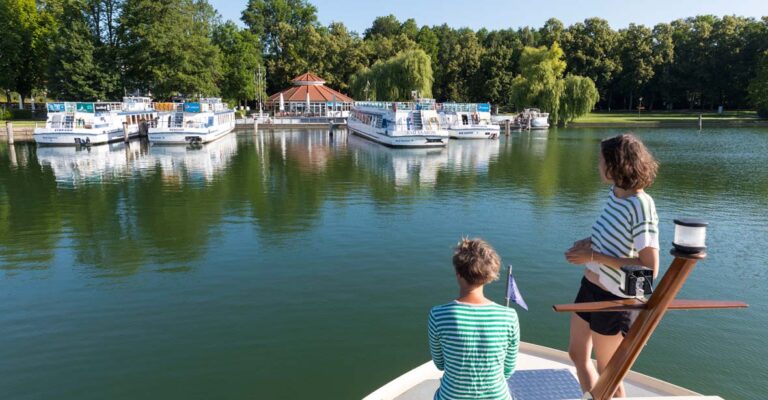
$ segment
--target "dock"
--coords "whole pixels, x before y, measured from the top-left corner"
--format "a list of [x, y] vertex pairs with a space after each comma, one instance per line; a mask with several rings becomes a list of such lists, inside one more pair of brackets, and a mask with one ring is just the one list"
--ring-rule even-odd
[[251, 117], [243, 119], [236, 119], [236, 130], [252, 129], [256, 131], [264, 129], [268, 130], [273, 129], [294, 129], [311, 128], [322, 129], [324, 128], [333, 129], [341, 127], [346, 127], [346, 118], [322, 117], [295, 117], [273, 118], [267, 118], [261, 119]]

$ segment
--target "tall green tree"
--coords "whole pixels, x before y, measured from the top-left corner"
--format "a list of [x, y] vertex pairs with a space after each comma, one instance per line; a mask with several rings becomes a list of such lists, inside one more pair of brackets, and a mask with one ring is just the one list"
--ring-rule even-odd
[[566, 66], [563, 51], [556, 42], [550, 48], [542, 47], [535, 48], [531, 47], [525, 47], [520, 58], [520, 74], [515, 77], [512, 84], [513, 101], [517, 107], [537, 107], [550, 114], [550, 121], [557, 124], [559, 117], [560, 99], [564, 89], [564, 84], [562, 79]]
[[69, 100], [108, 100], [117, 84], [116, 77], [108, 67], [100, 63], [96, 55], [97, 43], [89, 25], [87, 4], [81, 0], [62, 0], [60, 12], [57, 16], [59, 31], [52, 39], [52, 45], [48, 62], [48, 86], [51, 97]]
[[261, 47], [257, 37], [247, 30], [241, 29], [232, 21], [228, 21], [214, 28], [213, 35], [213, 42], [220, 49], [222, 56], [222, 76], [219, 86], [222, 97], [240, 103], [266, 95], [264, 88], [260, 88], [261, 93], [257, 93], [256, 75], [259, 68], [263, 68], [261, 56]]
[[263, 47], [267, 72], [267, 86], [270, 93], [275, 92], [290, 84], [290, 80], [299, 73], [306, 72], [307, 66], [307, 60], [311, 58], [311, 52], [322, 52], [323, 48], [317, 48], [318, 32], [317, 9], [306, 0], [249, 0], [246, 8], [242, 13], [242, 20], [251, 32], [258, 37]]
[[617, 74], [621, 72], [621, 64], [618, 51], [619, 34], [611, 28], [606, 20], [598, 18], [590, 18], [581, 23], [572, 24], [563, 34], [561, 44], [566, 56], [569, 73], [589, 77], [594, 81], [602, 97], [609, 106], [612, 99], [612, 83]]
[[20, 104], [37, 88], [43, 88], [45, 83], [45, 76], [49, 47], [48, 42], [55, 28], [55, 22], [51, 15], [40, 5], [34, 0], [1, 0], [0, 8], [0, 87], [20, 94]]
[[410, 99], [412, 91], [417, 90], [422, 97], [432, 97], [432, 91], [433, 78], [430, 58], [422, 49], [404, 51], [388, 60], [375, 63], [370, 69], [365, 68], [351, 77], [351, 88], [354, 96], [360, 99], [370, 98], [375, 100], [388, 101], [401, 101]]
[[761, 54], [756, 71], [756, 75], [749, 84], [748, 89], [749, 96], [752, 106], [754, 106], [760, 116], [764, 118], [768, 118], [768, 51], [766, 51]]
[[165, 98], [179, 94], [192, 96], [218, 94], [219, 90], [216, 84], [221, 77], [221, 59], [220, 51], [211, 41], [212, 28], [215, 22], [216, 12], [205, 0], [126, 0], [120, 19], [120, 37], [123, 44], [122, 57], [128, 89], [151, 90], [156, 97]]
[[592, 110], [599, 100], [599, 94], [594, 83], [590, 78], [572, 75], [568, 75], [563, 82], [563, 92], [560, 99], [559, 114], [559, 124], [566, 125], [577, 117], [587, 114]]
[[631, 24], [627, 28], [619, 31], [619, 43], [618, 47], [619, 57], [622, 66], [617, 78], [620, 87], [629, 98], [626, 108], [631, 110], [635, 107], [633, 103], [636, 94], [641, 93], [647, 83], [653, 78], [655, 71], [655, 66], [660, 61], [656, 59], [653, 47], [653, 38], [652, 31], [648, 28], [642, 25]]

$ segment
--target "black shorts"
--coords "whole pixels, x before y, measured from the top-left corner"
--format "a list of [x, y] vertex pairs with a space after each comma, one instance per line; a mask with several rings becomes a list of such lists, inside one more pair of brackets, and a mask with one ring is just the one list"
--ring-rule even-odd
[[[621, 311], [619, 312], [577, 312], [576, 314], [584, 320], [588, 322], [591, 330], [599, 334], [612, 336], [618, 333], [626, 335], [630, 327], [638, 315], [638, 311]], [[591, 282], [584, 277], [582, 277], [581, 286], [574, 303], [620, 300], [625, 299], [609, 292]]]

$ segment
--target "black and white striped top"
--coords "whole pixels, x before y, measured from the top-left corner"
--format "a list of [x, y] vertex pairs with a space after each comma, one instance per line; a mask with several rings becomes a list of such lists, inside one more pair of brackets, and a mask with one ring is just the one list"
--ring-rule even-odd
[[[611, 186], [609, 198], [599, 217], [593, 225], [591, 237], [593, 251], [620, 258], [636, 258], [641, 250], [647, 247], [659, 248], [658, 218], [653, 198], [643, 191], [627, 198], [617, 198]], [[599, 275], [601, 285], [617, 296], [627, 297], [619, 289], [619, 274], [617, 270], [599, 263], [592, 262], [587, 264], [588, 268]]]

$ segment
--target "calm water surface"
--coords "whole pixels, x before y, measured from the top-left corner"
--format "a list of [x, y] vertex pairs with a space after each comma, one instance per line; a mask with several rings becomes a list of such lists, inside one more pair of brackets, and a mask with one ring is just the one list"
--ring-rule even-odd
[[[545, 133], [523, 133], [499, 141], [453, 142], [444, 150], [389, 150], [338, 131], [331, 140], [324, 130], [233, 135], [199, 149], [148, 146], [137, 142], [84, 149], [0, 145], [0, 395], [9, 399], [123, 399], [146, 398], [181, 399], [356, 399], [429, 359], [426, 341], [426, 314], [432, 305], [449, 301], [457, 292], [450, 262], [451, 246], [463, 235], [486, 237], [513, 266], [531, 311], [521, 313], [522, 339], [563, 350], [567, 345], [568, 316], [551, 312], [551, 304], [570, 302], [577, 291], [581, 269], [565, 263], [562, 253], [573, 241], [586, 236], [608, 193], [595, 170], [599, 139], [620, 132], [613, 130], [562, 130]], [[743, 300], [752, 306], [746, 310], [676, 312], [668, 314], [636, 364], [635, 369], [692, 389], [730, 399], [763, 399], [768, 391], [767, 305], [768, 254], [768, 130], [641, 130], [637, 132], [662, 162], [659, 179], [652, 189], [661, 219], [663, 269], [672, 259], [667, 255], [675, 217], [700, 216], [710, 220], [709, 256], [692, 274], [680, 297]], [[502, 302], [503, 283], [494, 283], [488, 295]]]

